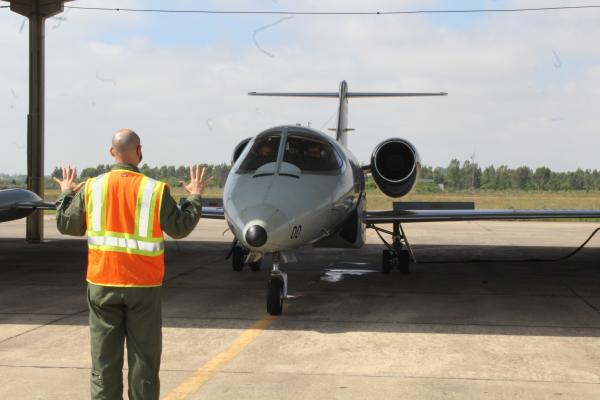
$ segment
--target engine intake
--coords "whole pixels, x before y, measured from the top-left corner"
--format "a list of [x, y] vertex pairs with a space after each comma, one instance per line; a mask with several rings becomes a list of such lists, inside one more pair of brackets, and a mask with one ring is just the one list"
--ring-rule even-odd
[[372, 153], [370, 169], [374, 180], [377, 185], [382, 192], [391, 197], [400, 197], [409, 193], [416, 184], [420, 168], [420, 159], [415, 147], [409, 142], [400, 138], [392, 138], [384, 141], [379, 144]]

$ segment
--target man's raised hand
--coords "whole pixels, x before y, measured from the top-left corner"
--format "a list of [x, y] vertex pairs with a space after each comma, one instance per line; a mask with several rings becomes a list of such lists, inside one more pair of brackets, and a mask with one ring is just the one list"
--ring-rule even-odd
[[68, 190], [72, 190], [77, 193], [86, 182], [82, 182], [78, 184], [75, 181], [77, 174], [76, 169], [70, 166], [66, 167], [62, 167], [62, 180], [55, 177], [53, 178], [59, 185], [62, 191]]
[[184, 181], [180, 181], [180, 183], [190, 195], [202, 195], [208, 184], [212, 179], [212, 177], [205, 177], [206, 168], [204, 167], [200, 171], [200, 165], [190, 166], [190, 183], [186, 184]]

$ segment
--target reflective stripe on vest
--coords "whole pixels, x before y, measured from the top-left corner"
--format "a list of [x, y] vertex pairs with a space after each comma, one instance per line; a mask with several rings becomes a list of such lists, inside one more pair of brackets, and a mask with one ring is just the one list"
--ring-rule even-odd
[[152, 242], [123, 237], [107, 236], [88, 236], [88, 242], [89, 248], [97, 250], [114, 251], [118, 251], [133, 254], [149, 255], [150, 256], [162, 253], [164, 250], [164, 241], [156, 242]]
[[124, 170], [114, 170], [87, 181], [85, 187], [85, 197], [87, 216], [88, 254], [88, 281], [96, 284], [112, 286], [157, 286], [161, 284], [164, 273], [164, 241], [159, 219], [161, 202], [165, 184], [147, 177], [140, 173]]
[[96, 178], [92, 186], [91, 192], [92, 196], [92, 204], [91, 221], [92, 231], [97, 232], [103, 231], [102, 226], [102, 209], [103, 199], [105, 192], [103, 189], [103, 183], [109, 181], [105, 177], [105, 173]]

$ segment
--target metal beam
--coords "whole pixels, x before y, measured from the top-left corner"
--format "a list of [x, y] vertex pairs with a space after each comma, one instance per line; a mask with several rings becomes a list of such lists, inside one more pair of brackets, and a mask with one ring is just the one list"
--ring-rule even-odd
[[[43, 198], [45, 186], [44, 171], [44, 103], [45, 85], [44, 81], [45, 71], [44, 53], [45, 47], [45, 19], [64, 11], [64, 1], [40, 0], [22, 0], [14, 1], [10, 0], [10, 6], [11, 10], [28, 18], [29, 22], [29, 112], [27, 118], [27, 181], [28, 189], [36, 193]], [[40, 243], [43, 239], [43, 211], [37, 211], [27, 218], [26, 231], [26, 240], [31, 243]]]
[[[28, 157], [27, 174], [28, 189], [38, 194], [41, 198], [45, 198], [44, 165], [44, 95], [45, 91], [44, 76], [44, 37], [45, 17], [37, 13], [33, 13], [29, 18], [29, 44], [30, 48], [29, 67], [29, 97], [28, 132], [27, 153]], [[26, 233], [26, 241], [31, 242], [39, 242], [43, 240], [43, 211], [37, 211], [27, 218]]]

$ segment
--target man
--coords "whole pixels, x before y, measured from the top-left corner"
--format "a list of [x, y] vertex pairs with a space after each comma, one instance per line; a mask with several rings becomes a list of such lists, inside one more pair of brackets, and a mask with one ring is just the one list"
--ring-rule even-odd
[[320, 145], [316, 143], [312, 142], [307, 145], [307, 147], [305, 151], [305, 156], [306, 156], [312, 159], [321, 159], [322, 157], [322, 150]]
[[76, 171], [70, 167], [63, 168], [63, 180], [55, 179], [63, 191], [57, 200], [57, 225], [60, 233], [81, 236], [87, 233], [88, 239], [87, 299], [89, 308], [92, 365], [91, 378], [92, 399], [122, 399], [123, 385], [122, 373], [125, 341], [127, 346], [129, 372], [128, 377], [130, 399], [159, 399], [159, 374], [162, 344], [161, 287], [164, 274], [164, 251], [163, 232], [176, 239], [185, 237], [194, 229], [201, 215], [201, 196], [210, 178], [204, 178], [205, 169], [190, 167], [191, 182], [184, 186], [190, 196], [179, 208], [171, 196], [167, 185], [144, 176], [137, 168], [142, 159], [142, 148], [139, 136], [129, 129], [121, 129], [113, 135], [110, 153], [115, 161], [111, 171], [76, 185]]
[[274, 145], [272, 141], [264, 140], [266, 141], [261, 142], [258, 151], [259, 156], [265, 159], [271, 159], [274, 153]]

